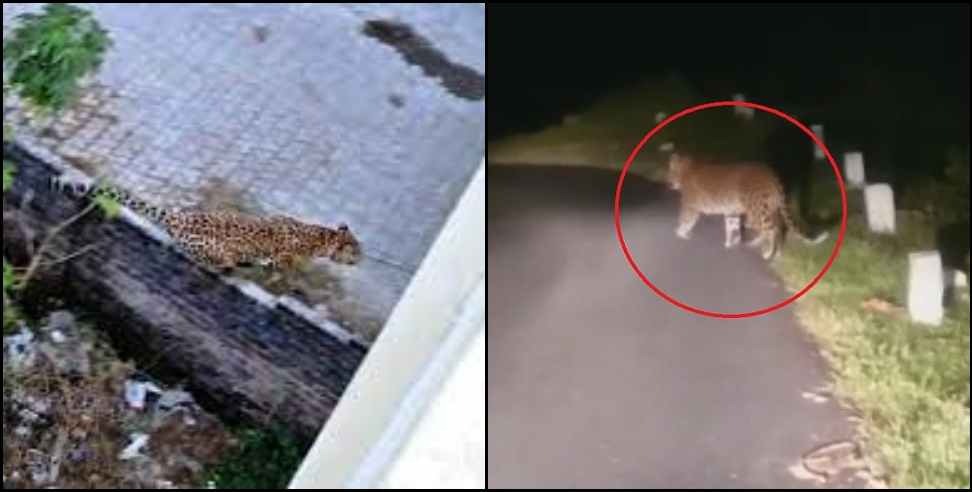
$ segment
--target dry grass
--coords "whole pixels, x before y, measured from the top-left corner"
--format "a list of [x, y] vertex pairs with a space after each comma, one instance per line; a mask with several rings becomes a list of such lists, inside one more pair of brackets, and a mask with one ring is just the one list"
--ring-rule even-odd
[[[117, 359], [107, 345], [97, 342], [92, 333], [86, 331], [82, 337], [64, 343], [60, 350], [86, 352], [90, 364], [66, 366], [64, 362], [84, 359], [64, 356], [50, 345], [37, 353], [36, 362], [29, 369], [16, 371], [4, 364], [3, 399], [3, 471], [5, 488], [32, 488], [45, 487], [68, 488], [156, 488], [174, 485], [193, 487], [203, 483], [205, 467], [215, 464], [233, 444], [233, 438], [216, 419], [201, 412], [193, 412], [194, 425], [187, 426], [179, 414], [169, 416], [158, 425], [153, 425], [154, 414], [128, 408], [123, 397], [125, 381], [135, 373], [134, 367]], [[149, 434], [149, 460], [120, 461], [119, 456], [133, 431]], [[76, 369], [88, 365], [90, 370]]]

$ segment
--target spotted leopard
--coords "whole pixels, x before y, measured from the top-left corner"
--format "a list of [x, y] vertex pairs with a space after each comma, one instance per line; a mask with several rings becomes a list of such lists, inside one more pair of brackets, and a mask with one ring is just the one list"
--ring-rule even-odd
[[[776, 174], [765, 164], [752, 162], [728, 164], [705, 162], [675, 153], [670, 157], [667, 180], [669, 187], [680, 192], [681, 200], [676, 236], [687, 240], [701, 214], [733, 216], [745, 216], [744, 224], [747, 229], [756, 230], [757, 236], [747, 244], [754, 246], [763, 243], [763, 258], [770, 260], [778, 254], [784, 226], [808, 244], [818, 244], [829, 235], [825, 232], [812, 239], [802, 234], [794, 224], [787, 207], [783, 186]], [[733, 243], [727, 238], [727, 247]], [[731, 224], [727, 223], [727, 236]]]
[[73, 181], [62, 176], [52, 179], [52, 186], [70, 196], [95, 198], [99, 196], [107, 197], [161, 226], [187, 255], [204, 266], [217, 270], [228, 270], [239, 266], [256, 264], [282, 269], [292, 268], [303, 260], [324, 256], [337, 264], [352, 265], [360, 262], [362, 255], [361, 244], [344, 222], [335, 228], [302, 222], [287, 216], [259, 216], [227, 211], [198, 211], [174, 209], [155, 206], [138, 199], [118, 187]]

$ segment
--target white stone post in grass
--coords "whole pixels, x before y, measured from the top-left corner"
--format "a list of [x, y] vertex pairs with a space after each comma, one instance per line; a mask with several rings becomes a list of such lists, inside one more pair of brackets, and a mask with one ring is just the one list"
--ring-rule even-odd
[[939, 325], [944, 315], [943, 302], [944, 287], [941, 257], [938, 251], [922, 251], [909, 254], [908, 301], [908, 309], [911, 319], [915, 322], [932, 325]]
[[848, 152], [844, 154], [844, 175], [848, 188], [855, 189], [860, 189], [864, 187], [866, 182], [863, 156], [862, 152]]
[[[816, 134], [822, 143], [825, 143], [824, 136], [824, 129], [822, 124], [811, 125], [811, 131]], [[814, 158], [818, 160], [826, 158], [822, 148], [814, 143]]]
[[884, 233], [893, 234], [895, 231], [895, 213], [893, 193], [892, 189], [889, 184], [883, 183], [878, 183], [865, 186], [864, 190], [866, 214], [870, 231], [876, 233]]
[[[753, 118], [755, 111], [753, 108], [741, 106], [733, 106], [734, 114], [746, 120], [750, 120]], [[731, 97], [733, 101], [745, 101], [745, 96], [742, 94], [735, 94]]]

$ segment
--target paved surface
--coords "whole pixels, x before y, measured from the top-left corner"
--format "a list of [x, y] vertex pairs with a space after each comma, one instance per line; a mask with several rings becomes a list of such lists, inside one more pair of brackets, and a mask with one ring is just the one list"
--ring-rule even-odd
[[[485, 146], [485, 7], [480, 4], [422, 5], [206, 4], [198, 5], [104, 4], [87, 6], [115, 40], [102, 69], [78, 107], [43, 132], [20, 126], [17, 141], [47, 160], [67, 163], [107, 177], [162, 205], [205, 206], [216, 200], [259, 212], [280, 212], [327, 224], [346, 220], [363, 240], [370, 261], [341, 278], [342, 287], [324, 295], [333, 313], [349, 324], [382, 325], [483, 157]], [[6, 34], [15, 15], [39, 9], [39, 4], [3, 4], [3, 27]]]
[[[790, 468], [815, 446], [854, 435], [845, 415], [834, 402], [813, 403], [802, 392], [818, 390], [825, 379], [823, 361], [795, 322], [790, 308], [760, 318], [728, 321], [696, 316], [679, 310], [653, 294], [630, 270], [617, 245], [611, 216], [616, 173], [601, 170], [531, 167], [489, 168], [488, 251], [488, 442], [488, 479], [491, 487], [813, 487], [821, 484], [796, 477]], [[686, 242], [674, 238], [676, 202], [673, 195], [636, 178], [626, 179], [622, 224], [633, 255], [650, 279], [679, 298], [713, 310], [741, 311], [772, 304], [786, 296], [754, 251], [724, 251], [721, 221], [705, 220], [698, 225], [693, 240]]]

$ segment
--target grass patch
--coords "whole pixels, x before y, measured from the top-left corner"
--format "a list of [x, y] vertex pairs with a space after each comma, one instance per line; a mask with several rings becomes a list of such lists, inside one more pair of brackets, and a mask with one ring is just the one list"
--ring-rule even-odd
[[[969, 488], [970, 444], [970, 362], [969, 303], [960, 301], [948, 309], [943, 326], [933, 328], [912, 324], [901, 309], [877, 310], [864, 307], [866, 301], [878, 299], [898, 308], [906, 304], [907, 252], [935, 248], [935, 225], [922, 214], [899, 211], [897, 236], [879, 236], [868, 233], [863, 218], [850, 219], [841, 255], [820, 283], [797, 304], [797, 316], [818, 341], [836, 376], [835, 392], [859, 412], [868, 453], [884, 465], [891, 487]], [[789, 288], [800, 288], [819, 271], [832, 250], [828, 247], [808, 247], [790, 241], [786, 253], [774, 264]]]
[[301, 464], [304, 451], [297, 441], [284, 429], [275, 428], [268, 430], [245, 430], [237, 432], [240, 445], [233, 455], [227, 457], [222, 463], [210, 470], [208, 477], [209, 483], [219, 489], [286, 489]]

